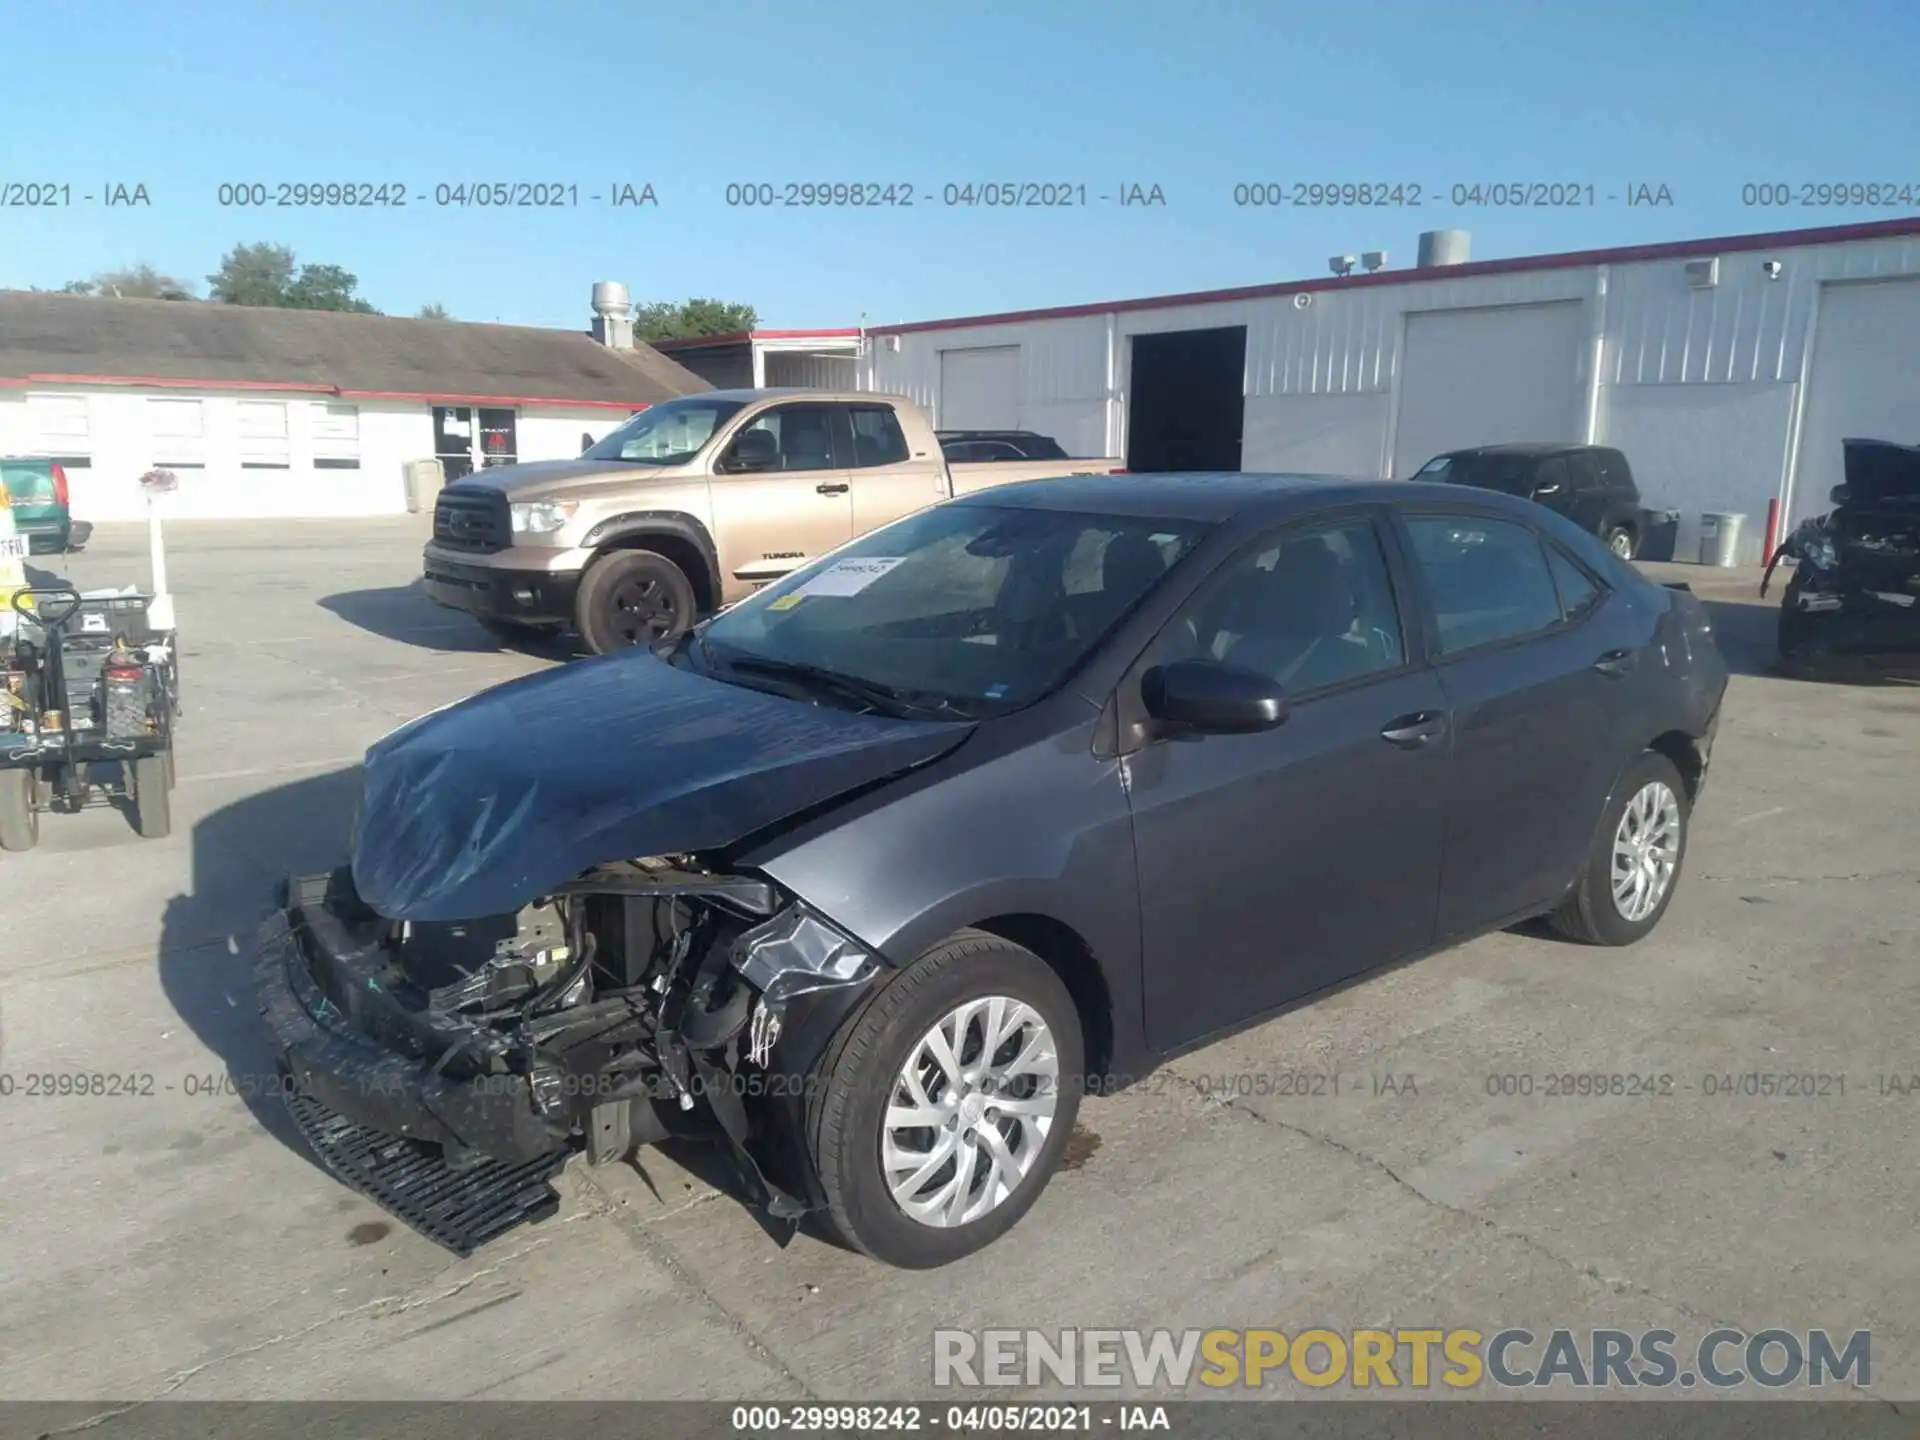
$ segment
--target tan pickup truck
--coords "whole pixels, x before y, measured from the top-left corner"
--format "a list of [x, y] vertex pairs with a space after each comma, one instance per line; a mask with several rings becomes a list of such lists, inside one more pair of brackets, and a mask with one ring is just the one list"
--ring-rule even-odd
[[1119, 473], [1125, 462], [1113, 459], [948, 463], [927, 418], [911, 399], [883, 394], [764, 389], [707, 391], [649, 407], [575, 459], [482, 470], [441, 490], [423, 563], [425, 590], [437, 603], [471, 613], [496, 630], [573, 627], [596, 653], [664, 638], [859, 535], [945, 498], [1012, 481], [1064, 474]]

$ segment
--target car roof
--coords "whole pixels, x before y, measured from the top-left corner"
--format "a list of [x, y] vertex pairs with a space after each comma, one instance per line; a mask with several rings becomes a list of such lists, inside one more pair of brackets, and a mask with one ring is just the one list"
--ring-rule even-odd
[[[950, 503], [1069, 511], [1130, 517], [1219, 523], [1232, 520], [1275, 521], [1296, 514], [1354, 504], [1435, 501], [1456, 505], [1470, 500], [1457, 485], [1299, 473], [1219, 472], [1157, 472], [1147, 473], [1071, 475], [1011, 482], [968, 493]], [[1511, 497], [1471, 493], [1470, 503], [1497, 505]]]
[[1610, 447], [1573, 442], [1534, 441], [1530, 442], [1506, 442], [1442, 452], [1441, 455], [1450, 457], [1490, 455], [1544, 456], [1576, 452], [1605, 450]]

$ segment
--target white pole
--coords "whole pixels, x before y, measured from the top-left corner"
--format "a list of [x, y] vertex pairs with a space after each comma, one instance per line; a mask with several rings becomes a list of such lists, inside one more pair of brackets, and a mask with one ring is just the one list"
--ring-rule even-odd
[[167, 577], [161, 517], [158, 503], [161, 485], [148, 485], [146, 499], [148, 520], [153, 599], [149, 607], [148, 623], [155, 631], [172, 632], [175, 628], [172, 602]]

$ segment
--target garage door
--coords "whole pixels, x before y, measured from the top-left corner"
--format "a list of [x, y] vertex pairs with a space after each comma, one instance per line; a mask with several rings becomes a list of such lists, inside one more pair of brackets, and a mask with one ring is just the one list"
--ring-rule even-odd
[[1830, 489], [1843, 481], [1842, 440], [1853, 437], [1886, 439], [1906, 444], [1920, 443], [1920, 281], [1907, 280], [1825, 284], [1820, 291], [1815, 326], [1815, 349], [1804, 413], [1789, 523], [1828, 510]]
[[940, 398], [936, 422], [940, 429], [1019, 429], [1020, 393], [1020, 346], [1006, 346], [945, 350], [941, 352]]
[[1582, 439], [1583, 394], [1581, 357], [1587, 332], [1581, 301], [1416, 313], [1408, 314], [1392, 475], [1405, 479], [1437, 453], [1481, 444]]

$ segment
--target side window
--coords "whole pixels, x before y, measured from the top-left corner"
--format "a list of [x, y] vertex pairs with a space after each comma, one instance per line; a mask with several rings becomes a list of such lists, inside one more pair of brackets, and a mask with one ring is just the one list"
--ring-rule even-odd
[[1604, 486], [1598, 458], [1592, 452], [1576, 452], [1568, 457], [1568, 463], [1571, 470], [1575, 490], [1583, 494], [1598, 492]]
[[1593, 579], [1557, 546], [1550, 544], [1546, 548], [1549, 567], [1555, 583], [1563, 613], [1568, 620], [1580, 618], [1598, 601], [1601, 593], [1600, 588]]
[[1471, 515], [1411, 517], [1407, 521], [1417, 564], [1423, 576], [1437, 620], [1441, 651], [1448, 654], [1549, 629], [1562, 621], [1560, 598], [1541, 543], [1531, 528], [1515, 522]]
[[1543, 499], [1561, 499], [1567, 496], [1573, 482], [1566, 460], [1556, 456], [1543, 461], [1535, 471], [1532, 481], [1532, 493]]
[[1405, 653], [1391, 582], [1376, 533], [1368, 519], [1354, 519], [1283, 534], [1229, 561], [1170, 627], [1158, 661], [1209, 657], [1274, 678], [1291, 693], [1304, 693], [1401, 666]]
[[775, 408], [759, 415], [736, 435], [728, 448], [731, 456], [757, 462], [744, 469], [802, 471], [834, 468], [830, 431], [831, 408], [823, 405], [794, 405]]
[[903, 463], [910, 458], [909, 446], [896, 414], [889, 406], [849, 406], [854, 452], [853, 466], [863, 468]]

